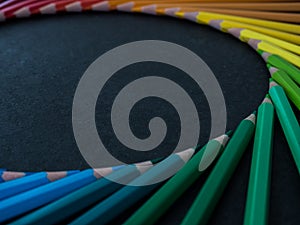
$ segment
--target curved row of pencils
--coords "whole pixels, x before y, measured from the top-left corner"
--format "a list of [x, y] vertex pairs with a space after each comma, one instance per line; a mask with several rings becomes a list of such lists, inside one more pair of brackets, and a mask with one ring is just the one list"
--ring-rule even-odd
[[[244, 225], [257, 224], [268, 224], [268, 206], [270, 188], [274, 116], [278, 117], [299, 173], [300, 173], [300, 128], [296, 116], [300, 109], [300, 13], [300, 3], [296, 1], [267, 0], [263, 2], [252, 0], [245, 2], [237, 0], [229, 0], [225, 2], [221, 0], [210, 1], [200, 0], [141, 0], [137, 1], [119, 0], [8, 0], [0, 2], [0, 21], [40, 14], [55, 14], [60, 12], [109, 11], [113, 10], [171, 16], [210, 26], [223, 32], [228, 33], [251, 46], [265, 61], [270, 73], [270, 88], [258, 109], [241, 122], [234, 132], [229, 132], [208, 142], [205, 146], [197, 147], [173, 154], [166, 158], [128, 165], [108, 168], [54, 172], [10, 172], [0, 168], [0, 223], [21, 224], [106, 224], [116, 220], [124, 212], [142, 199], [145, 203], [125, 221], [125, 225], [148, 224], [155, 224], [186, 190], [204, 173], [209, 173], [207, 178], [197, 197], [182, 222], [184, 225], [207, 224], [223, 192], [249, 143], [254, 135], [254, 143], [244, 220]], [[171, 174], [175, 170], [179, 171], [167, 181], [149, 185], [153, 180], [161, 176]], [[126, 180], [129, 185], [123, 185], [113, 181]]]

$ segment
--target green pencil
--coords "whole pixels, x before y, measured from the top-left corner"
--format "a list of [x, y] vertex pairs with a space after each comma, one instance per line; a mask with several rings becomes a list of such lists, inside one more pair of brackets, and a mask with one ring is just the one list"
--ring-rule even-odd
[[244, 152], [253, 134], [255, 126], [255, 112], [241, 122], [234, 133], [225, 150], [214, 167], [212, 171], [203, 186], [200, 192], [187, 214], [182, 223], [182, 224], [187, 225], [206, 224], [208, 221], [228, 182], [238, 164], [238, 163]]
[[270, 95], [275, 107], [276, 111], [278, 117], [286, 138], [294, 159], [299, 173], [300, 173], [300, 128], [298, 122], [282, 87], [279, 86], [275, 81], [271, 80], [270, 83], [270, 87], [269, 91]]
[[289, 77], [287, 73], [282, 70], [278, 70], [277, 68], [273, 67], [269, 67], [269, 69], [271, 76], [284, 90], [289, 98], [296, 106], [300, 111], [300, 89], [296, 83]]
[[258, 110], [257, 123], [256, 127], [251, 167], [246, 206], [244, 221], [244, 225], [266, 225], [268, 216], [269, 195], [270, 191], [271, 164], [272, 154], [273, 127], [274, 115], [274, 108], [272, 103], [268, 96], [267, 96], [259, 107]]
[[223, 151], [224, 147], [229, 139], [228, 135], [223, 135], [210, 141], [184, 166], [181, 170], [164, 185], [132, 216], [124, 223], [127, 225], [145, 225], [154, 224], [167, 210], [196, 180], [215, 160]]
[[288, 73], [288, 74], [294, 81], [300, 85], [300, 70], [292, 64], [287, 61], [279, 56], [265, 52], [261, 51], [259, 51], [266, 62], [274, 66], [275, 67], [280, 69], [283, 70]]

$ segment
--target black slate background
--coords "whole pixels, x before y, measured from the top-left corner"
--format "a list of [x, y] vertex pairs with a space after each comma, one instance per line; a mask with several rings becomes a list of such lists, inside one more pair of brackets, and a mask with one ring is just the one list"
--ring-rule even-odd
[[[7, 168], [11, 170], [26, 171], [81, 169], [88, 168], [88, 164], [82, 158], [74, 140], [71, 121], [72, 100], [79, 79], [90, 64], [103, 53], [122, 44], [139, 40], [164, 40], [179, 44], [192, 50], [204, 60], [215, 74], [221, 86], [226, 100], [228, 116], [227, 129], [234, 129], [240, 121], [258, 107], [268, 89], [268, 74], [263, 61], [251, 48], [229, 35], [221, 33], [211, 28], [195, 24], [191, 22], [164, 17], [160, 18], [146, 15], [134, 15], [122, 13], [93, 13], [89, 14], [49, 16], [10, 21], [0, 25], [0, 33], [0, 138], [0, 168]], [[270, 210], [270, 225], [300, 225], [300, 182], [298, 173], [279, 123], [276, 118], [275, 125]], [[242, 224], [244, 207], [251, 159], [252, 143], [248, 148], [230, 182], [209, 224]], [[160, 221], [160, 224], [179, 224], [205, 180], [205, 175], [177, 202]], [[201, 111], [201, 145], [206, 142], [209, 134], [210, 124], [209, 108], [201, 91], [191, 90], [193, 98]], [[147, 63], [122, 71], [132, 79], [135, 73], [142, 73], [146, 75], [176, 73], [172, 68]], [[178, 80], [184, 86], [192, 86], [179, 73]], [[132, 208], [118, 219], [119, 223], [136, 209]], [[143, 116], [139, 116], [132, 122], [139, 124], [143, 122]], [[135, 132], [144, 135], [144, 128], [137, 126]], [[163, 151], [152, 155], [157, 156], [169, 153]], [[155, 101], [149, 104], [155, 109], [166, 110], [155, 107]], [[125, 155], [126, 160], [138, 160], [129, 156]], [[110, 143], [109, 147], [114, 148], [114, 143]], [[126, 82], [125, 78], [119, 82]]]

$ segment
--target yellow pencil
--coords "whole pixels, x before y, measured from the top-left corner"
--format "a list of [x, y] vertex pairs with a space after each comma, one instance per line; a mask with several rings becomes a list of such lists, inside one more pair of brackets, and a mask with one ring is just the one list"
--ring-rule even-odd
[[228, 29], [228, 32], [232, 34], [236, 37], [245, 42], [246, 42], [250, 39], [254, 39], [266, 41], [270, 43], [278, 46], [291, 52], [298, 54], [300, 54], [300, 48], [299, 46], [286, 41], [281, 40], [270, 36], [266, 35], [247, 29], [243, 29], [231, 28], [233, 29]]
[[257, 40], [253, 39], [249, 39], [248, 44], [254, 48], [256, 50], [261, 50], [269, 53], [278, 55], [285, 59], [296, 66], [300, 67], [300, 56], [296, 56], [298, 55], [292, 53], [277, 46], [266, 41]]
[[[256, 25], [264, 27], [287, 32], [296, 34], [300, 34], [300, 26], [298, 25], [286, 23], [270, 21], [260, 19], [256, 19], [244, 17], [228, 15], [215, 13], [205, 12], [199, 11], [201, 12], [197, 12], [196, 19], [203, 21], [201, 22], [202, 24], [204, 20], [208, 22], [213, 19], [229, 20], [234, 21], [241, 22], [253, 25]], [[176, 12], [176, 16], [184, 18], [185, 16], [185, 12]]]

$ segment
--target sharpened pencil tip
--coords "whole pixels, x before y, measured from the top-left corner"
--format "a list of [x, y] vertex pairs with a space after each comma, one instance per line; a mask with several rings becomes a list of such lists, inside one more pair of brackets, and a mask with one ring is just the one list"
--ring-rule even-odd
[[229, 136], [226, 134], [224, 134], [212, 140], [218, 141], [221, 145], [223, 145], [224, 148], [227, 143], [229, 139]]
[[253, 49], [258, 50], [258, 44], [262, 41], [254, 39], [249, 39], [248, 43]]
[[243, 120], [248, 120], [252, 122], [254, 124], [255, 124], [256, 118], [256, 111], [255, 111], [246, 118]]
[[280, 86], [272, 79], [270, 79], [269, 87], [269, 91], [272, 87], [276, 86]]
[[272, 102], [268, 93], [261, 104], [268, 103], [272, 104]]
[[190, 161], [189, 160], [193, 155], [195, 151], [195, 149], [193, 148], [189, 148], [189, 149], [176, 153], [184, 162]]
[[239, 28], [230, 28], [232, 29], [228, 29], [228, 33], [232, 34], [233, 36], [239, 39], [240, 38], [240, 34], [243, 29]]

